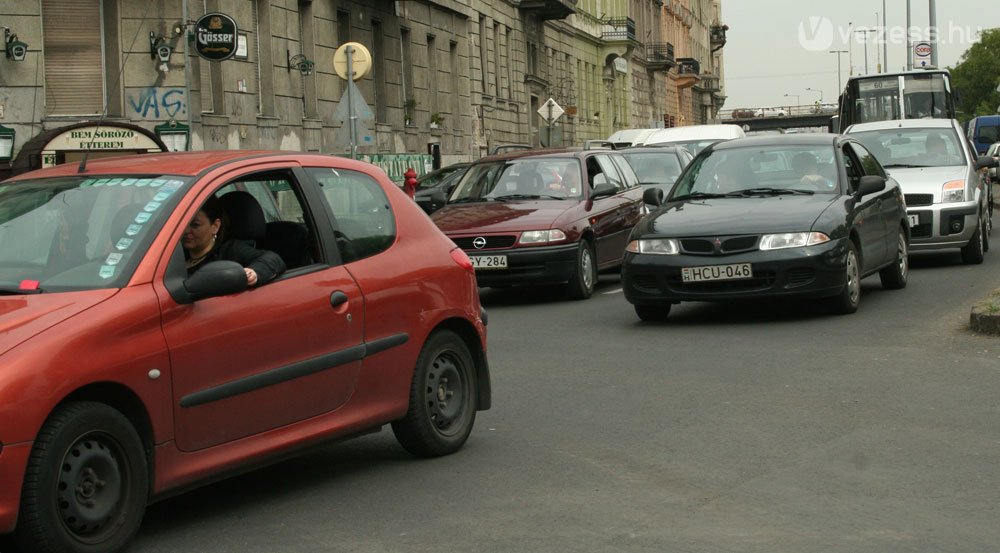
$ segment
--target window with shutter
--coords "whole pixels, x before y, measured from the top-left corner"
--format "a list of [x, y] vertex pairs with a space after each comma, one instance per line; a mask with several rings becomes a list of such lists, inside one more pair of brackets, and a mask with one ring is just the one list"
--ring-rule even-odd
[[81, 2], [77, 0], [42, 0], [43, 47], [44, 51], [46, 114], [51, 115], [91, 115], [103, 113], [105, 93], [104, 88], [104, 63], [101, 6], [101, 2]]

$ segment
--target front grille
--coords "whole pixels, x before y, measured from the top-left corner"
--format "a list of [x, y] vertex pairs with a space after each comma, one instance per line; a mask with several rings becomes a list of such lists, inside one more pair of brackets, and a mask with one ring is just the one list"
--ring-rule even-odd
[[468, 237], [452, 238], [456, 245], [466, 251], [476, 251], [492, 249], [499, 249], [512, 247], [516, 241], [516, 236], [484, 236], [486, 243], [482, 248], [476, 248], [473, 243], [477, 237]]
[[749, 279], [700, 282], [683, 282], [680, 272], [669, 278], [667, 283], [671, 289], [682, 292], [697, 293], [714, 293], [737, 292], [769, 289], [775, 282], [777, 274], [773, 271], [754, 271], [753, 278]]
[[792, 269], [788, 271], [787, 284], [790, 287], [802, 286], [810, 283], [814, 281], [816, 276], [816, 270], [809, 268], [802, 268], [798, 269]]
[[681, 250], [685, 253], [695, 255], [725, 255], [744, 252], [753, 250], [757, 247], [758, 235], [743, 235], [745, 236], [722, 237], [692, 238], [680, 239]]
[[904, 196], [907, 207], [924, 206], [933, 205], [933, 194], [905, 194]]

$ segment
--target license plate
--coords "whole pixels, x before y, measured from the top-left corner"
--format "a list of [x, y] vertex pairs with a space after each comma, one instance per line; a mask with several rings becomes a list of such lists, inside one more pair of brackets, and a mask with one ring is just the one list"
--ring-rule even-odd
[[492, 256], [470, 256], [474, 268], [483, 270], [498, 269], [503, 269], [507, 268], [507, 255], [494, 255]]
[[911, 227], [915, 227], [920, 225], [920, 216], [915, 214], [910, 214], [909, 216], [908, 214], [909, 223]]
[[752, 267], [750, 263], [745, 263], [741, 264], [721, 265], [688, 268], [682, 268], [682, 280], [685, 282], [694, 282], [728, 280], [749, 279], [753, 277]]

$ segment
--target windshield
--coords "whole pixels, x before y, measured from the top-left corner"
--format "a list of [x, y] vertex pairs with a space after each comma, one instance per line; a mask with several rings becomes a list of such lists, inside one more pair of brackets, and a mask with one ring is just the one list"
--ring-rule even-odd
[[647, 184], [666, 185], [663, 190], [667, 191], [680, 175], [682, 170], [681, 164], [677, 154], [671, 151], [659, 153], [652, 152], [636, 153], [625, 152], [621, 152], [635, 172], [638, 177], [640, 184]]
[[471, 166], [451, 196], [449, 203], [520, 200], [525, 199], [551, 199], [582, 198], [580, 161], [575, 158], [562, 158], [524, 159], [478, 163]]
[[927, 167], [964, 165], [966, 161], [956, 132], [949, 128], [913, 128], [909, 129], [893, 128], [891, 129], [851, 133], [851, 136], [862, 142], [885, 168], [900, 167]]
[[671, 194], [670, 200], [702, 195], [710, 197], [731, 195], [737, 197], [774, 194], [832, 194], [839, 193], [837, 166], [832, 146], [783, 146], [774, 146], [734, 148], [712, 151], [695, 159], [684, 173]]
[[466, 171], [467, 167], [458, 167], [426, 179], [419, 182], [416, 188], [417, 191], [427, 190], [439, 187], [447, 187], [453, 185]]
[[188, 179], [168, 176], [134, 177], [104, 177], [70, 176], [16, 182], [0, 185], [0, 289], [9, 292], [36, 286], [44, 292], [119, 287], [123, 286], [165, 217], [171, 210]]
[[900, 100], [900, 75], [895, 75], [860, 79], [852, 83], [853, 101], [851, 117], [851, 123], [859, 123], [901, 119], [940, 118], [952, 118], [954, 114], [949, 101], [950, 94], [946, 75], [932, 73], [924, 75], [906, 75], [902, 77], [903, 91], [902, 114]]

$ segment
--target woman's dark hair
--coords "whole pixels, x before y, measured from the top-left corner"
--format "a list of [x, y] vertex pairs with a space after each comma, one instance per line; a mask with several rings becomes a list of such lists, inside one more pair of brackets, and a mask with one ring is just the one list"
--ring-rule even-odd
[[216, 220], [222, 220], [224, 213], [222, 203], [219, 198], [213, 195], [208, 198], [201, 208], [208, 218], [210, 222], [214, 222]]

